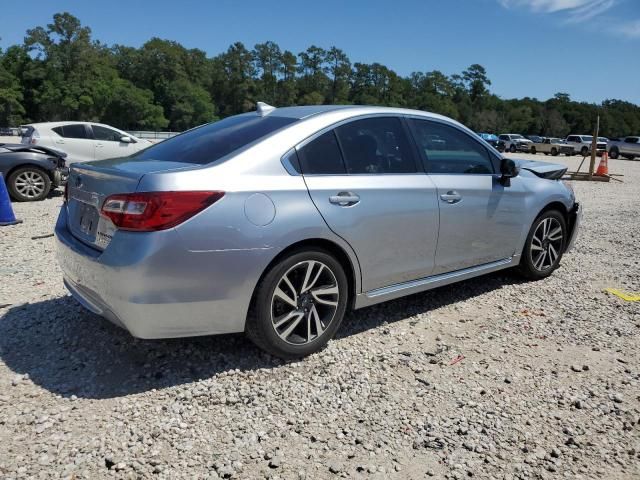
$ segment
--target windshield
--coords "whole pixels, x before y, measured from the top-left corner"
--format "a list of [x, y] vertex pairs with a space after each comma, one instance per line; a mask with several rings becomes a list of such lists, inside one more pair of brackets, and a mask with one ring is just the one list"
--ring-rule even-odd
[[521, 139], [525, 138], [523, 136], [518, 134], [513, 134], [515, 135], [511, 135], [512, 139]]
[[581, 136], [582, 141], [585, 142], [592, 142], [593, 138], [592, 136]]
[[279, 129], [296, 122], [295, 118], [271, 116], [262, 117], [255, 115], [240, 115], [234, 116], [198, 127], [154, 145], [132, 156], [132, 159], [143, 161], [148, 160], [154, 160], [189, 163], [202, 165], [214, 162], [231, 153]]

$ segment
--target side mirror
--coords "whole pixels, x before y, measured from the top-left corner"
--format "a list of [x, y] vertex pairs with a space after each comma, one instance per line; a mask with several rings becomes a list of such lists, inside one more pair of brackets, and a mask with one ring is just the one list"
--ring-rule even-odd
[[510, 179], [516, 177], [519, 173], [519, 168], [513, 160], [506, 158], [501, 159], [500, 169], [501, 177], [498, 182], [505, 187], [509, 187], [511, 184]]
[[124, 136], [120, 137], [120, 142], [123, 143], [133, 143], [133, 139], [131, 137], [127, 136]]

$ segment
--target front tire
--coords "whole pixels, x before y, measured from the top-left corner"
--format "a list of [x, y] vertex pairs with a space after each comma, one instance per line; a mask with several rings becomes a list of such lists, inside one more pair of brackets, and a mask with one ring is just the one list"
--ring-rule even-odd
[[619, 152], [617, 148], [612, 148], [609, 153], [609, 158], [613, 159], [617, 159], [619, 156]]
[[558, 267], [566, 245], [567, 237], [567, 228], [564, 216], [558, 210], [549, 210], [539, 215], [533, 223], [526, 240], [522, 254], [519, 269], [521, 274], [527, 278], [534, 280], [539, 280], [548, 277]]
[[536, 148], [532, 146], [530, 150], [530, 153], [534, 155], [537, 153]]
[[583, 146], [580, 151], [580, 154], [584, 157], [586, 157], [588, 155], [589, 151], [589, 149], [585, 146]]
[[558, 151], [555, 147], [553, 149], [552, 147], [551, 154], [553, 156], [557, 156], [559, 152]]
[[303, 357], [321, 350], [335, 334], [343, 319], [348, 302], [349, 291], [347, 277], [340, 263], [326, 251], [318, 249], [312, 249], [294, 252], [281, 260], [268, 271], [257, 288], [247, 321], [246, 330], [247, 336], [260, 348], [280, 358], [291, 359]]
[[36, 167], [21, 167], [11, 173], [7, 182], [7, 186], [11, 197], [20, 202], [37, 201], [44, 199], [49, 194], [51, 187], [51, 181], [46, 172]]
[[509, 150], [511, 153], [515, 153], [516, 152], [516, 148], [514, 144], [511, 144]]

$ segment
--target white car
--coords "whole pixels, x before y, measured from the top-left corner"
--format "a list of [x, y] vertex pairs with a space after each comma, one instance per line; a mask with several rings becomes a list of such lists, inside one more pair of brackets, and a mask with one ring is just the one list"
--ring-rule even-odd
[[45, 123], [35, 123], [22, 126], [23, 130], [22, 143], [47, 147], [67, 153], [66, 164], [128, 156], [153, 144], [147, 140], [140, 139], [108, 125], [89, 122], [47, 122]]
[[531, 140], [526, 138], [519, 134], [500, 134], [498, 138], [499, 138], [499, 142], [502, 142], [504, 146], [504, 151], [508, 151], [514, 153], [517, 151], [522, 152], [528, 153], [533, 143]]
[[[585, 156], [589, 155], [591, 151], [593, 136], [589, 135], [569, 135], [565, 140], [566, 143], [574, 147], [574, 153], [579, 154]], [[596, 152], [599, 154], [607, 150], [607, 142], [603, 141], [603, 137], [598, 137], [596, 147]]]

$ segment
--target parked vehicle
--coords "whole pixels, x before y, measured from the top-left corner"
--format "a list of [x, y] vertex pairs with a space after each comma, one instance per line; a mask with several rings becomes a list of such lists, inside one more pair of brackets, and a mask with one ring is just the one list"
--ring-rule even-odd
[[65, 154], [45, 147], [19, 144], [0, 144], [0, 170], [5, 180], [10, 195], [14, 200], [23, 202], [41, 200], [47, 197], [51, 190], [56, 188], [65, 182], [68, 171], [65, 165]]
[[539, 136], [535, 135], [528, 135], [524, 137], [530, 140], [534, 143], [542, 143], [544, 137]]
[[414, 110], [358, 106], [316, 106], [275, 108], [259, 103], [258, 111], [238, 115], [185, 132], [127, 158], [71, 165], [67, 196], [55, 228], [59, 258], [67, 288], [81, 304], [144, 339], [244, 332], [260, 347], [278, 356], [292, 358], [318, 351], [333, 337], [348, 309], [363, 307], [498, 270], [515, 267], [532, 280], [547, 277], [558, 267], [561, 257], [574, 244], [581, 211], [569, 186], [559, 180], [567, 167], [548, 163], [504, 159], [466, 127], [446, 117]]
[[[565, 140], [567, 144], [571, 145], [574, 149], [574, 152], [579, 154], [583, 156], [586, 156], [590, 154], [592, 146], [593, 136], [589, 135], [569, 135]], [[607, 146], [606, 142], [597, 141], [597, 149], [596, 153], [600, 154], [605, 151]]]
[[523, 152], [528, 153], [533, 142], [519, 134], [499, 134], [499, 140], [503, 142], [504, 147], [504, 151], [508, 151], [512, 153], [519, 152]]
[[13, 129], [5, 127], [1, 127], [3, 128], [0, 128], [0, 136], [13, 136]]
[[108, 125], [86, 122], [50, 122], [46, 123], [36, 123], [23, 126], [24, 130], [22, 144], [39, 145], [64, 151], [68, 154], [67, 163], [72, 163], [128, 156], [153, 144], [147, 140], [140, 139]]
[[557, 138], [548, 138], [541, 138], [541, 142], [534, 142], [530, 149], [530, 154], [535, 154], [539, 152], [548, 155], [556, 156], [561, 153], [567, 156], [573, 155], [574, 151], [573, 146], [567, 144], [564, 140]]
[[495, 148], [497, 148], [499, 139], [498, 138], [495, 134], [483, 133], [478, 133], [478, 136], [491, 145]]
[[610, 139], [607, 148], [610, 158], [617, 159], [621, 155], [626, 158], [631, 160], [637, 157], [640, 157], [640, 136], [629, 136], [622, 139]]

